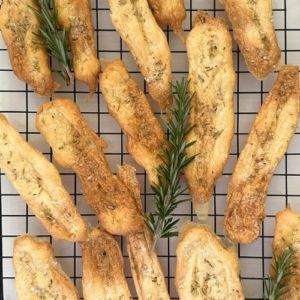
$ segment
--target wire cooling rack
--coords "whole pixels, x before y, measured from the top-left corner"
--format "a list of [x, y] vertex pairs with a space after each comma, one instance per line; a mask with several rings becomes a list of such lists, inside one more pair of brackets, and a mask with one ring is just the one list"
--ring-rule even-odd
[[[263, 288], [263, 279], [268, 272], [272, 253], [271, 246], [274, 228], [275, 213], [284, 208], [290, 203], [294, 209], [300, 211], [300, 132], [298, 128], [287, 153], [279, 165], [273, 177], [269, 190], [266, 205], [266, 216], [259, 239], [251, 245], [237, 247], [241, 265], [241, 278], [247, 299], [261, 299]], [[13, 242], [16, 236], [27, 233], [46, 238], [52, 242], [57, 259], [76, 285], [81, 295], [81, 253], [78, 245], [70, 243], [52, 240], [10, 184], [2, 172], [0, 178], [0, 234], [1, 277], [0, 290], [1, 298], [7, 300], [15, 300], [14, 273], [12, 267], [12, 252]], [[236, 129], [229, 160], [222, 176], [217, 183], [214, 193], [209, 215], [208, 223], [219, 236], [223, 237], [223, 215], [226, 202], [227, 185], [235, 162], [243, 146], [251, 125], [264, 98], [271, 87], [276, 75], [272, 73], [265, 82], [258, 81], [248, 72], [238, 48], [234, 46], [233, 56], [238, 80], [235, 93]], [[109, 144], [106, 154], [112, 168], [115, 172], [117, 164], [130, 163], [136, 167], [139, 180], [141, 184], [142, 198], [146, 210], [153, 210], [153, 197], [144, 171], [135, 164], [126, 151], [126, 138], [112, 117], [108, 114], [106, 106], [99, 91], [88, 103], [85, 99], [88, 93], [87, 88], [77, 81], [70, 87], [59, 90], [54, 97], [63, 97], [72, 98], [78, 104], [89, 123]], [[52, 161], [52, 151], [35, 128], [35, 116], [38, 106], [49, 100], [36, 96], [29, 87], [15, 77], [11, 69], [5, 44], [0, 37], [0, 109], [27, 140], [42, 152]], [[110, 21], [108, 5], [106, 0], [92, 0], [92, 10], [99, 57], [106, 59], [120, 58], [124, 60], [130, 71], [147, 93], [146, 86], [128, 50], [114, 29]], [[300, 0], [273, 0], [275, 27], [282, 53], [282, 63], [300, 64]], [[175, 250], [177, 239], [161, 240], [158, 244], [157, 251], [161, 262], [172, 299], [178, 299], [174, 286], [175, 262]], [[96, 219], [83, 200], [80, 184], [75, 174], [58, 166], [65, 185], [83, 215], [91, 225], [96, 225]], [[173, 68], [174, 80], [187, 76], [187, 61], [185, 48], [170, 29], [165, 30], [173, 56]], [[193, 14], [199, 9], [205, 10], [216, 16], [223, 16], [224, 12], [221, 5], [215, 0], [186, 0], [187, 18], [183, 26], [187, 32], [191, 29]], [[182, 222], [195, 219], [191, 204], [187, 203], [177, 209], [176, 214]], [[133, 296], [137, 299], [133, 287], [133, 283], [129, 268], [128, 257], [124, 240], [119, 238], [125, 260], [126, 274]], [[154, 109], [159, 116], [159, 109], [153, 105]]]

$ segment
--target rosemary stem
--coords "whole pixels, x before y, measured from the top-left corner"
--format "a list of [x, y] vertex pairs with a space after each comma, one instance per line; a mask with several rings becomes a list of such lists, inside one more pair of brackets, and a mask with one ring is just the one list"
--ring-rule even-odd
[[65, 67], [64, 70], [65, 75], [66, 79], [66, 83], [68, 87], [70, 84], [70, 82], [72, 78], [72, 74], [69, 68], [67, 67]]
[[153, 241], [152, 250], [154, 249], [159, 238], [168, 238], [179, 235], [176, 226], [180, 219], [173, 218], [173, 213], [176, 208], [182, 201], [177, 198], [186, 190], [181, 187], [180, 178], [184, 169], [194, 158], [194, 156], [188, 157], [185, 151], [194, 143], [187, 143], [185, 139], [189, 133], [192, 127], [189, 125], [188, 118], [192, 96], [188, 94], [188, 81], [184, 79], [180, 82], [176, 82], [174, 86], [174, 92], [175, 104], [174, 108], [170, 111], [170, 115], [167, 121], [167, 127], [169, 132], [169, 136], [166, 147], [163, 150], [161, 165], [157, 168], [158, 178], [158, 182], [152, 186], [155, 196], [155, 202], [156, 208], [155, 213], [149, 213], [145, 215], [145, 221], [148, 227], [151, 231], [153, 235]]
[[160, 237], [159, 237], [158, 233], [156, 233], [154, 234], [153, 243], [151, 249], [151, 250], [153, 253], [156, 247], [157, 242]]
[[[57, 11], [53, 2], [53, 0], [38, 0], [38, 5], [34, 7], [29, 6], [35, 13], [40, 20], [38, 36], [41, 38], [51, 56], [56, 59], [59, 65], [59, 70], [58, 72], [65, 81], [68, 86], [72, 77], [71, 72], [72, 65], [70, 55], [68, 51], [69, 46], [67, 36], [65, 30], [60, 31], [58, 18]], [[53, 7], [53, 9], [50, 8]]]
[[[163, 224], [166, 216], [164, 215], [163, 217], [158, 220], [156, 229], [154, 233], [154, 238], [152, 248], [152, 250], [153, 252], [155, 248], [158, 240], [161, 236], [160, 235], [162, 231], [163, 227]], [[170, 195], [170, 189], [168, 189], [167, 195], [165, 201], [166, 207], [168, 207], [170, 203], [171, 198]]]

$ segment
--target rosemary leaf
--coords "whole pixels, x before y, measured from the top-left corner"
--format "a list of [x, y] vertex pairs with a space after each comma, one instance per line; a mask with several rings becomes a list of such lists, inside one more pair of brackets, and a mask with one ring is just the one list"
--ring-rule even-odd
[[156, 243], [159, 238], [168, 238], [178, 235], [177, 228], [178, 219], [173, 219], [172, 214], [179, 204], [190, 199], [182, 200], [177, 199], [186, 189], [181, 188], [180, 179], [184, 168], [193, 160], [195, 156], [189, 157], [186, 156], [186, 151], [193, 143], [186, 143], [186, 137], [193, 127], [188, 123], [188, 116], [190, 112], [190, 106], [192, 98], [188, 93], [188, 88], [189, 82], [183, 78], [182, 81], [178, 82], [174, 85], [175, 103], [175, 108], [170, 111], [172, 116], [166, 124], [169, 131], [169, 137], [167, 145], [161, 158], [163, 163], [157, 168], [158, 176], [158, 183], [153, 185], [152, 189], [155, 195], [155, 200], [156, 208], [155, 213], [149, 213], [145, 215], [145, 222], [154, 235], [153, 249]]
[[289, 277], [293, 275], [292, 269], [294, 264], [294, 251], [288, 247], [280, 256], [276, 256], [274, 251], [274, 261], [272, 265], [272, 275], [268, 276], [265, 280], [265, 285], [264, 300], [280, 300], [281, 296], [285, 294], [288, 290], [288, 287], [286, 285], [286, 281]]
[[[68, 86], [72, 77], [71, 72], [72, 65], [70, 55], [68, 51], [69, 46], [67, 36], [65, 30], [59, 31], [57, 11], [52, 0], [38, 0], [39, 7], [30, 7], [35, 13], [39, 18], [41, 23], [39, 29], [39, 35], [47, 47], [49, 53], [52, 57], [56, 59], [59, 65], [59, 70], [58, 72], [65, 81]], [[53, 7], [53, 9], [50, 8]]]

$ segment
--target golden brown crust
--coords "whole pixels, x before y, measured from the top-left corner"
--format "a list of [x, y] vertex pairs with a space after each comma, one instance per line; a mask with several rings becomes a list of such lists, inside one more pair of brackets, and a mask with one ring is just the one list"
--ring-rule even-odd
[[150, 6], [156, 20], [160, 26], [171, 26], [175, 32], [181, 38], [184, 43], [185, 41], [184, 32], [182, 28], [182, 24], [186, 17], [186, 12], [184, 2], [183, 0], [147, 0]]
[[264, 79], [279, 64], [281, 53], [277, 40], [272, 19], [272, 0], [222, 0], [226, 12], [232, 24], [234, 37], [238, 44], [250, 72], [258, 79]]
[[276, 214], [276, 224], [274, 237], [273, 244], [273, 251], [277, 256], [282, 255], [283, 252], [288, 248], [292, 249], [295, 253], [294, 258], [295, 256], [294, 266], [292, 270], [293, 275], [287, 280], [286, 285], [289, 291], [283, 295], [280, 299], [283, 300], [296, 300], [300, 299], [300, 214], [292, 211], [290, 208], [288, 208]]
[[[129, 256], [131, 269], [134, 282], [137, 293], [140, 300], [168, 300], [170, 299], [161, 267], [157, 256], [152, 248], [153, 242], [152, 234], [149, 231], [144, 224], [144, 229], [142, 233], [130, 234], [127, 238], [127, 248]], [[140, 188], [136, 177], [134, 168], [128, 165], [125, 165], [119, 168], [119, 176], [122, 181], [128, 188], [135, 199], [141, 211], [142, 207], [140, 197]]]
[[234, 132], [234, 119], [233, 96], [235, 81], [235, 73], [233, 68], [232, 51], [232, 41], [228, 30], [224, 22], [221, 18], [214, 18], [203, 12], [198, 12], [194, 19], [194, 26], [187, 39], [187, 50], [189, 62], [189, 66], [190, 94], [194, 96], [192, 100], [192, 107], [190, 117], [190, 123], [195, 126], [187, 138], [188, 142], [196, 141], [187, 151], [189, 156], [198, 154], [194, 160], [187, 167], [185, 173], [196, 210], [201, 202], [208, 202], [211, 197], [215, 182], [222, 173], [223, 169], [228, 158], [232, 139]]
[[57, 261], [55, 260], [52, 248], [48, 241], [39, 241], [30, 236], [26, 235], [16, 239], [14, 244], [13, 263], [16, 275], [16, 288], [18, 299], [27, 300], [54, 300], [52, 299], [62, 300], [66, 299], [71, 300], [75, 300], [79, 299], [76, 289], [71, 281], [63, 271]]
[[124, 272], [124, 266], [122, 254], [118, 244], [114, 238], [102, 230], [94, 228], [89, 235], [89, 240], [81, 244], [82, 249], [83, 271], [82, 277], [83, 295], [85, 300], [102, 300], [121, 299], [127, 300], [132, 299], [126, 280]]
[[98, 76], [100, 72], [100, 63], [97, 57], [97, 53], [96, 44], [94, 36], [94, 30], [91, 13], [90, 0], [55, 0], [54, 2], [58, 13], [59, 23], [66, 31], [68, 33], [69, 41], [73, 58], [73, 65], [76, 79], [84, 82], [89, 86], [91, 94], [96, 91], [98, 82]]
[[171, 84], [172, 80], [171, 63], [171, 55], [167, 40], [163, 32], [156, 22], [152, 13], [146, 0], [133, 1], [129, 0], [109, 0], [112, 22], [120, 35], [129, 48], [149, 87], [149, 92], [153, 99], [160, 105], [162, 110], [172, 105], [172, 93]]
[[225, 228], [230, 239], [235, 242], [244, 243], [251, 243], [259, 236], [260, 224], [265, 217], [264, 208], [264, 203], [270, 180], [274, 171], [288, 147], [290, 141], [294, 134], [298, 122], [299, 114], [299, 71], [298, 67], [290, 65], [284, 65], [281, 69], [272, 89], [265, 100], [255, 120], [250, 132], [245, 146], [240, 155], [236, 165], [229, 185], [228, 194], [228, 204], [225, 215]]
[[58, 172], [54, 166], [39, 152], [26, 142], [16, 130], [11, 126], [3, 115], [0, 115], [0, 166], [23, 199], [24, 199], [40, 221], [54, 238], [72, 241], [81, 241], [87, 239], [87, 230], [86, 225], [73, 203], [69, 195], [63, 186]]
[[217, 236], [211, 232], [209, 228], [203, 225], [199, 225], [192, 223], [187, 223], [182, 227], [181, 237], [176, 249], [177, 259], [175, 283], [180, 299], [199, 300], [212, 299], [216, 300], [231, 299], [244, 299], [243, 293], [239, 277], [239, 261], [235, 251], [231, 248], [225, 248]]
[[128, 151], [139, 164], [145, 168], [151, 182], [157, 182], [157, 169], [161, 163], [161, 156], [165, 141], [165, 137], [163, 129], [154, 115], [148, 102], [146, 97], [135, 81], [129, 74], [123, 62], [119, 60], [107, 63], [100, 77], [100, 86], [110, 113], [118, 122], [128, 137]]
[[33, 90], [37, 93], [43, 96], [49, 96], [58, 88], [58, 84], [53, 80], [49, 64], [49, 60], [47, 51], [43, 45], [42, 47], [42, 41], [37, 37], [39, 22], [34, 12], [30, 7], [36, 6], [36, 0], [4, 0], [1, 5], [0, 12], [0, 30], [7, 46], [10, 60], [13, 70], [17, 77], [32, 86]]
[[41, 132], [52, 147], [55, 158], [61, 165], [68, 168], [72, 168], [81, 180], [82, 184], [83, 193], [90, 206], [94, 209], [103, 227], [111, 234], [124, 235], [141, 230], [143, 221], [141, 216], [136, 206], [135, 200], [131, 196], [126, 186], [122, 184], [118, 177], [113, 175], [103, 152], [106, 143], [94, 133], [80, 113], [78, 106], [73, 101], [66, 99], [57, 99], [52, 102], [45, 103], [39, 110], [37, 116], [37, 128]]

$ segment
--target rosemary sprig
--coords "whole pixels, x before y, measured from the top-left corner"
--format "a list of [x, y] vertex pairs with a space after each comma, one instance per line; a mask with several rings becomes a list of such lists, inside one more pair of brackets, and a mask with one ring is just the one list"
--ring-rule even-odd
[[286, 281], [289, 277], [293, 275], [292, 268], [294, 264], [294, 251], [288, 247], [279, 257], [274, 252], [274, 261], [272, 267], [273, 274], [269, 276], [265, 281], [265, 287], [264, 300], [280, 300], [281, 296], [287, 292], [288, 288], [286, 285]]
[[[68, 86], [72, 77], [71, 72], [72, 65], [70, 55], [68, 51], [69, 46], [68, 41], [65, 30], [59, 31], [57, 10], [54, 6], [53, 0], [38, 0], [40, 8], [32, 7], [31, 8], [40, 19], [41, 23], [39, 29], [39, 34], [46, 45], [49, 53], [53, 57], [58, 61], [59, 65], [59, 70], [58, 72], [65, 81]], [[53, 7], [53, 9], [50, 8]]]
[[183, 169], [193, 160], [195, 156], [187, 157], [186, 150], [195, 142], [187, 143], [185, 138], [193, 128], [188, 121], [188, 116], [190, 112], [190, 105], [192, 97], [188, 93], [188, 88], [189, 82], [183, 78], [181, 82], [177, 82], [174, 86], [175, 109], [171, 109], [171, 117], [166, 124], [169, 131], [169, 138], [166, 147], [162, 156], [162, 163], [157, 170], [158, 174], [158, 183], [151, 186], [155, 195], [156, 213], [149, 213], [145, 215], [145, 222], [154, 235], [154, 239], [153, 248], [154, 248], [158, 239], [172, 237], [178, 235], [176, 226], [179, 220], [172, 217], [172, 214], [179, 204], [187, 200], [180, 200], [177, 198], [187, 190], [181, 187], [180, 180]]

